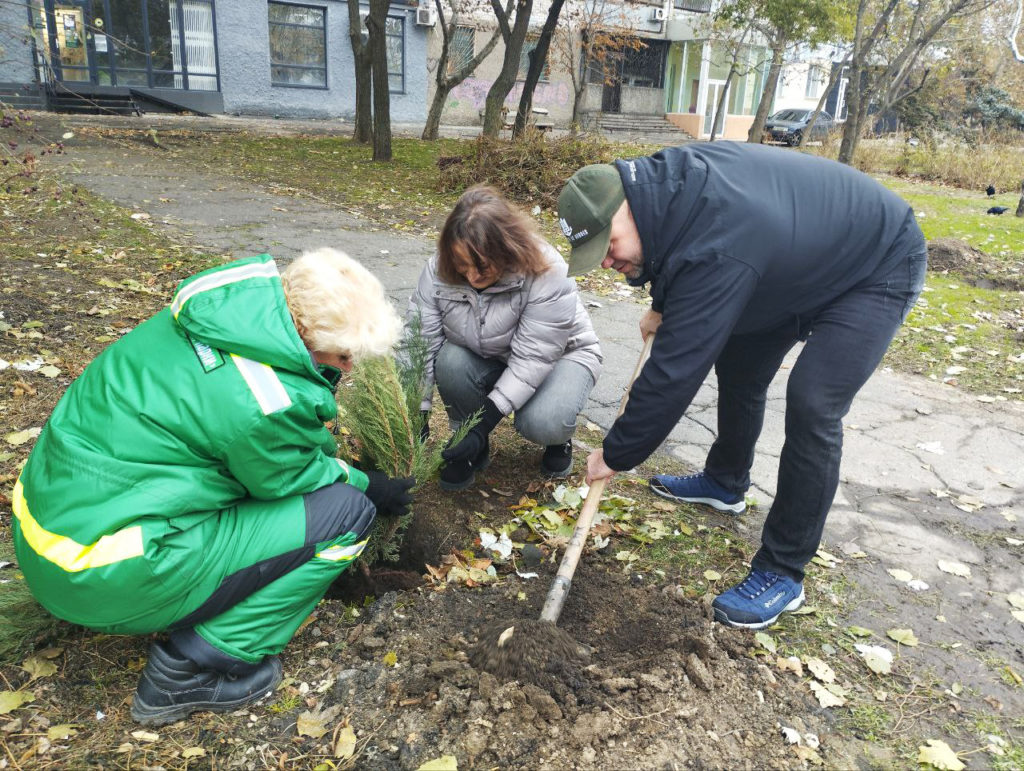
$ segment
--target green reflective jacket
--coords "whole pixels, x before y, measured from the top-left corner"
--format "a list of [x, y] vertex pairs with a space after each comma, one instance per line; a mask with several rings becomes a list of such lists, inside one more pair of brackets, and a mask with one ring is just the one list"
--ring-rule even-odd
[[[189, 278], [178, 287], [171, 305], [104, 350], [70, 387], [53, 412], [29, 458], [14, 491], [14, 540], [21, 568], [38, 599], [56, 615], [90, 625], [96, 610], [87, 608], [91, 594], [67, 590], [105, 581], [159, 582], [149, 589], [170, 596], [191, 580], [187, 550], [180, 549], [182, 531], [194, 531], [197, 549], [216, 521], [217, 512], [249, 497], [267, 501], [309, 492], [340, 480], [366, 490], [366, 475], [335, 458], [336, 444], [324, 424], [337, 415], [331, 384], [318, 372], [290, 317], [276, 264], [268, 254], [229, 263]], [[167, 533], [176, 534], [176, 548], [161, 548]]]

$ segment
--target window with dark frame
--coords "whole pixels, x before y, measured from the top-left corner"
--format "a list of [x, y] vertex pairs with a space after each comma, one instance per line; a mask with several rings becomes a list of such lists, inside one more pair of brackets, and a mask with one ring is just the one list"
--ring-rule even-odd
[[326, 8], [289, 4], [270, 1], [268, 5], [269, 41], [271, 69], [271, 84], [279, 86], [321, 88], [327, 88], [326, 39]]
[[405, 17], [399, 17], [387, 16], [385, 30], [385, 37], [389, 86], [389, 91], [393, 93], [405, 93], [405, 56], [404, 43]]

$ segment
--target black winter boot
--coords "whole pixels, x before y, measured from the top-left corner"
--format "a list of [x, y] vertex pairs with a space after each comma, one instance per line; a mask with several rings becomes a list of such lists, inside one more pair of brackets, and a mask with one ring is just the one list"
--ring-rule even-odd
[[440, 472], [439, 479], [439, 485], [443, 490], [458, 491], [469, 487], [475, 482], [475, 473], [486, 469], [489, 465], [489, 440], [485, 439], [483, 447], [477, 457], [471, 461], [455, 462], [446, 462]]
[[231, 711], [262, 698], [274, 689], [282, 678], [281, 664], [276, 656], [268, 657], [242, 675], [228, 675], [212, 670], [202, 670], [196, 663], [180, 654], [170, 644], [157, 642], [150, 647], [149, 658], [140, 678], [131, 709], [131, 716], [138, 722], [149, 725], [163, 725], [180, 720], [197, 711]]
[[572, 446], [571, 440], [561, 444], [547, 446], [541, 461], [541, 470], [544, 475], [554, 478], [558, 478], [567, 476], [572, 467]]

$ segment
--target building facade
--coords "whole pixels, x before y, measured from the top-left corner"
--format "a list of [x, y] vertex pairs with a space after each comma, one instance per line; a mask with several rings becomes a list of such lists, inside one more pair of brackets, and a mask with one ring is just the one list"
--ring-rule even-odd
[[[348, 4], [342, 0], [107, 0], [28, 0], [27, 4], [0, 4], [0, 82], [8, 94], [17, 86], [39, 88], [58, 100], [80, 98], [85, 104], [127, 95], [146, 103], [202, 112], [329, 118], [354, 115], [354, 67], [349, 33]], [[418, 6], [396, 1], [389, 11], [386, 29], [392, 120], [421, 121], [426, 109], [427, 79], [425, 64], [429, 26], [416, 23]]]

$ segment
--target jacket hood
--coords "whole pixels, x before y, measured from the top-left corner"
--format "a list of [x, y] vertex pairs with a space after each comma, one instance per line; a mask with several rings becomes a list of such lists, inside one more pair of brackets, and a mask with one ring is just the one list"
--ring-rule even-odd
[[641, 286], [659, 276], [665, 257], [692, 239], [690, 235], [696, 222], [707, 208], [707, 165], [703, 160], [677, 148], [668, 148], [650, 156], [631, 160], [616, 161], [629, 205], [641, 239], [644, 261], [641, 275], [629, 281], [630, 285]]
[[171, 302], [170, 311], [176, 322], [193, 341], [283, 370], [320, 377], [309, 353], [296, 330], [287, 306], [277, 265], [269, 254], [242, 259], [196, 274], [180, 284]]

